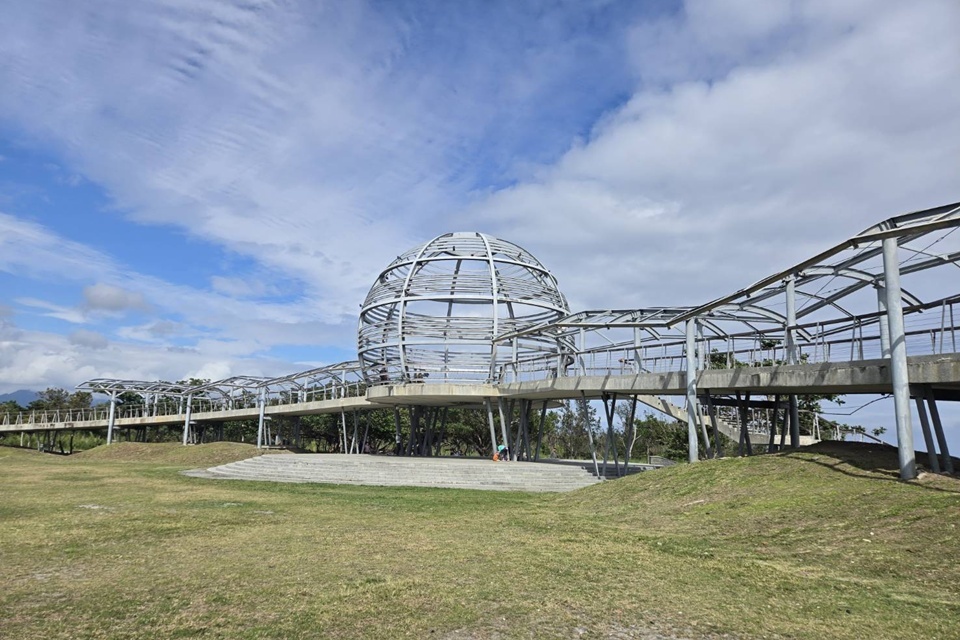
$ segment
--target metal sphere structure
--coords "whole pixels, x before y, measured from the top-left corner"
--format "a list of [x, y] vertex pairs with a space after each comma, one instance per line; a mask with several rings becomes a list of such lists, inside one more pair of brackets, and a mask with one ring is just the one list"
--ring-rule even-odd
[[408, 382], [494, 382], [502, 379], [508, 368], [516, 372], [518, 362], [529, 362], [532, 369], [545, 369], [555, 365], [561, 345], [550, 335], [531, 334], [496, 343], [495, 337], [557, 319], [569, 313], [566, 300], [558, 288], [556, 279], [532, 254], [515, 244], [474, 231], [443, 234], [400, 255], [380, 274], [361, 307], [358, 332], [358, 357], [368, 384]]

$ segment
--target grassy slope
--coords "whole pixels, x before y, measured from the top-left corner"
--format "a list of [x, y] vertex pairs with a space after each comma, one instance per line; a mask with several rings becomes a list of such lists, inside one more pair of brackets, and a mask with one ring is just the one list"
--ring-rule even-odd
[[143, 443], [121, 442], [108, 446], [104, 445], [90, 450], [75, 454], [72, 460], [91, 461], [153, 463], [180, 466], [185, 468], [214, 466], [253, 457], [262, 454], [254, 445], [230, 442], [221, 442], [185, 447], [178, 443]]
[[67, 459], [21, 451], [0, 451], [0, 638], [303, 637], [520, 637], [537, 636], [636, 637], [653, 628], [695, 637], [717, 633], [812, 638], [960, 637], [960, 479], [929, 476], [910, 484], [895, 481], [895, 455], [886, 448], [846, 445], [786, 454], [679, 466], [558, 496], [463, 491], [205, 481], [179, 476], [174, 469], [217, 463], [198, 460], [202, 453], [171, 452], [152, 462], [118, 462], [104, 456], [137, 457], [97, 451]]

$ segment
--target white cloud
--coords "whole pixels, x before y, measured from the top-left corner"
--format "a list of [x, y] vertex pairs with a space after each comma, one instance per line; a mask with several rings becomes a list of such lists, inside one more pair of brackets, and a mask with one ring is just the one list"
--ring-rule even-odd
[[141, 293], [125, 290], [124, 288], [103, 283], [97, 283], [83, 289], [84, 304], [87, 309], [98, 311], [119, 312], [131, 310], [144, 311], [149, 308]]
[[210, 280], [212, 288], [219, 293], [232, 297], [239, 298], [251, 298], [277, 294], [279, 290], [276, 286], [267, 283], [255, 278], [245, 278], [218, 276], [212, 276]]
[[[582, 28], [582, 7], [529, 17], [525, 3], [505, 3], [494, 21], [484, 22], [455, 3], [441, 15], [399, 16], [358, 3], [334, 4], [311, 15], [305, 5], [194, 4], [169, 0], [132, 6], [119, 0], [84, 3], [36, 1], [9, 8], [0, 24], [0, 120], [61, 157], [64, 176], [78, 174], [109, 191], [117, 211], [143, 223], [170, 225], [255, 262], [254, 277], [224, 272], [191, 286], [168, 282], [158, 271], [139, 272], [44, 225], [0, 213], [0, 270], [21, 277], [63, 282], [94, 289], [98, 310], [143, 310], [149, 302], [155, 317], [112, 332], [126, 343], [89, 353], [100, 375], [121, 369], [106, 356], [121, 356], [133, 377], [182, 375], [211, 366], [237, 373], [271, 346], [289, 344], [353, 345], [356, 308], [376, 274], [400, 251], [448, 230], [479, 228], [525, 245], [555, 271], [574, 308], [698, 303], [747, 284], [890, 215], [955, 200], [960, 164], [960, 59], [952, 29], [960, 20], [956, 2], [785, 0], [689, 1], [680, 12], [594, 32]], [[102, 321], [88, 309], [32, 300], [33, 306], [68, 322]], [[58, 376], [79, 375], [67, 346]], [[47, 356], [30, 349], [36, 359], [27, 372], [42, 369]]]
[[77, 324], [97, 322], [100, 314], [130, 310], [150, 310], [162, 316], [146, 332], [120, 328], [120, 337], [150, 340], [210, 334], [242, 341], [254, 351], [261, 351], [275, 345], [296, 344], [351, 344], [356, 326], [325, 310], [320, 300], [303, 298], [287, 303], [270, 303], [232, 298], [217, 292], [170, 283], [159, 278], [135, 272], [98, 251], [67, 239], [40, 225], [0, 213], [0, 234], [0, 238], [15, 239], [17, 250], [0, 252], [0, 266], [15, 274], [31, 273], [38, 279], [82, 284], [91, 280], [96, 282], [83, 288], [84, 303], [74, 308], [30, 297], [18, 298], [16, 302], [25, 306], [44, 310], [44, 315]]
[[59, 305], [51, 302], [29, 297], [15, 299], [18, 304], [28, 307], [45, 310], [42, 315], [74, 324], [83, 324], [87, 322], [87, 318], [84, 313], [76, 309]]
[[[605, 116], [587, 140], [574, 145], [558, 162], [532, 173], [532, 178], [478, 201], [465, 218], [491, 226], [498, 234], [534, 239], [526, 244], [555, 271], [574, 305], [597, 307], [697, 303], [734, 290], [823, 249], [881, 219], [904, 212], [955, 200], [960, 161], [960, 57], [950, 31], [960, 18], [960, 8], [953, 2], [926, 3], [923, 8], [895, 2], [869, 6], [854, 15], [816, 14], [809, 3], [796, 3], [754, 26], [741, 24], [735, 14], [725, 19], [762, 36], [786, 28], [798, 33], [779, 42], [779, 49], [752, 56], [749, 50], [729, 54], [740, 60], [718, 77], [697, 77], [708, 71], [692, 63], [666, 75], [684, 78], [666, 88], [642, 86], [623, 107]], [[670, 22], [673, 32], [645, 27], [649, 50], [687, 55], [680, 44], [705, 38], [710, 23], [725, 31], [701, 4], [693, 4], [684, 20]], [[712, 50], [700, 44], [701, 55]], [[669, 41], [679, 33], [679, 45]]]
[[54, 233], [41, 224], [0, 212], [0, 270], [20, 277], [45, 278], [59, 278], [66, 274], [73, 280], [92, 279], [104, 272], [114, 269], [113, 261], [103, 254], [87, 246]]
[[81, 347], [87, 347], [91, 349], [105, 349], [109, 344], [107, 338], [101, 334], [93, 331], [85, 330], [77, 330], [70, 334], [69, 338], [69, 342], [74, 345]]
[[[69, 389], [86, 380], [97, 377], [143, 380], [178, 380], [190, 377], [218, 377], [209, 374], [279, 375], [291, 371], [290, 363], [263, 357], [253, 358], [237, 354], [243, 350], [235, 344], [208, 342], [195, 349], [169, 348], [163, 346], [105, 341], [97, 333], [82, 330], [66, 336], [46, 332], [25, 330], [10, 326], [6, 327], [0, 321], [0, 394], [20, 389], [36, 389], [55, 386]], [[297, 369], [306, 369], [309, 365], [295, 365]]]

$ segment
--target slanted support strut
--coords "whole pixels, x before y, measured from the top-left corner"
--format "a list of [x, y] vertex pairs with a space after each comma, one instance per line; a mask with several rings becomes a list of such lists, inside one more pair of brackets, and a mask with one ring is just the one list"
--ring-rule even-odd
[[484, 405], [487, 416], [491, 439], [492, 455], [497, 455], [497, 440], [492, 405], [490, 398], [484, 398]]
[[935, 433], [940, 447], [940, 451], [943, 461], [943, 470], [947, 473], [954, 474], [954, 469], [953, 462], [945, 435], [943, 430], [942, 423], [935, 397], [932, 387], [928, 386], [925, 389], [925, 394]]

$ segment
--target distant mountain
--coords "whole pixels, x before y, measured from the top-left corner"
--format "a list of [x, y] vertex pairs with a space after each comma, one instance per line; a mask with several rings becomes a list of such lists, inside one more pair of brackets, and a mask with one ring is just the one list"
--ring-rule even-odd
[[27, 390], [19, 390], [14, 392], [0, 395], [0, 402], [12, 400], [16, 401], [21, 406], [26, 407], [31, 402], [37, 399], [38, 395], [38, 392]]

